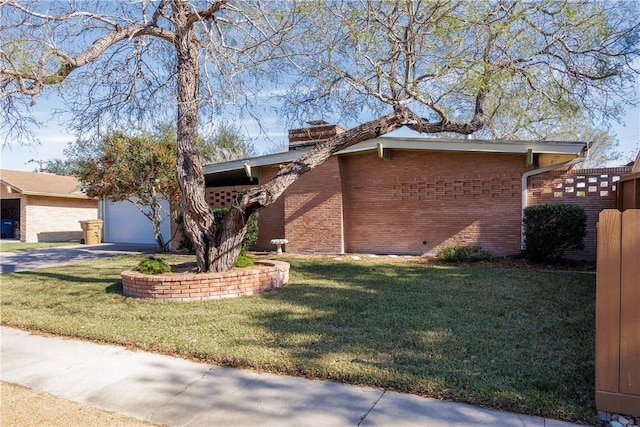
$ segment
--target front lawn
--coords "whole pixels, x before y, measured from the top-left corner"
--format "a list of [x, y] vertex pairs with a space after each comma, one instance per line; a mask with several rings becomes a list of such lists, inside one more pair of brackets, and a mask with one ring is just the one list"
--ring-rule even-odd
[[291, 281], [285, 287], [259, 296], [191, 303], [158, 302], [122, 297], [119, 273], [136, 265], [142, 257], [129, 256], [61, 267], [2, 275], [2, 324], [93, 340], [134, 346], [146, 350], [172, 354], [218, 364], [368, 385], [528, 414], [575, 421], [592, 422], [594, 413], [594, 328], [595, 274], [570, 273], [473, 267], [428, 266], [422, 264], [291, 259], [279, 258], [291, 262]]

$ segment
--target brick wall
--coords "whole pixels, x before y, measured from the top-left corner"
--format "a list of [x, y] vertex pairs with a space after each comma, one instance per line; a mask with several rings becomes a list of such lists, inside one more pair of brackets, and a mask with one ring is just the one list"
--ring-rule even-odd
[[[275, 250], [269, 241], [274, 238], [286, 237], [290, 242], [285, 249], [292, 252], [430, 254], [439, 246], [454, 243], [480, 246], [497, 256], [517, 255], [521, 249], [522, 175], [528, 171], [523, 154], [461, 153], [393, 150], [391, 160], [382, 160], [373, 152], [333, 157], [324, 164], [297, 180], [275, 204], [261, 211], [259, 223], [260, 237], [253, 250]], [[554, 171], [529, 177], [527, 196], [529, 205], [545, 203], [575, 203], [584, 207], [588, 216], [588, 232], [585, 251], [566, 254], [574, 258], [595, 259], [597, 214], [603, 209], [615, 208], [617, 180], [630, 171], [627, 167], [570, 171]], [[206, 190], [221, 193], [207, 196], [211, 205], [218, 205], [246, 187], [226, 187]], [[278, 168], [263, 171], [262, 182], [270, 178]]]
[[132, 270], [121, 273], [124, 295], [140, 298], [183, 302], [236, 297], [244, 295], [252, 295], [283, 286], [289, 279], [289, 263], [277, 261], [258, 261], [255, 266], [241, 269], [233, 269], [225, 272], [197, 274], [193, 273], [148, 275]]
[[320, 166], [303, 176], [289, 187], [284, 195], [284, 207], [285, 237], [289, 242], [286, 246], [287, 250], [297, 252], [344, 253], [343, 232], [342, 185], [341, 181], [339, 160], [338, 156], [333, 156]]
[[597, 238], [597, 224], [599, 212], [605, 209], [615, 209], [618, 187], [617, 183], [622, 176], [630, 172], [630, 168], [620, 167], [621, 168], [590, 169], [563, 171], [552, 171], [530, 177], [528, 181], [527, 197], [529, 206], [541, 204], [554, 203], [576, 204], [583, 207], [587, 215], [587, 235], [585, 239], [585, 249], [581, 251], [573, 251], [566, 254], [568, 258], [592, 260], [596, 258]]
[[521, 176], [526, 171], [524, 155], [508, 154], [423, 152], [419, 151], [393, 151], [391, 160], [382, 160], [374, 153], [341, 157], [345, 205], [346, 251], [354, 252], [421, 254], [430, 253], [440, 245], [452, 243], [481, 246], [495, 255], [508, 255], [520, 253]]
[[21, 201], [21, 216], [22, 220], [20, 225], [22, 241], [31, 242], [77, 240], [82, 239], [82, 230], [79, 220], [98, 219], [98, 201], [91, 199], [79, 199], [36, 196], [26, 196]]
[[[271, 251], [275, 250], [275, 246], [269, 242], [273, 239], [285, 238], [285, 196], [282, 195], [271, 205], [259, 211], [259, 234], [257, 242], [253, 245], [252, 249], [257, 250], [264, 250]], [[276, 167], [267, 169], [263, 169], [260, 182], [263, 183], [270, 179], [280, 169]]]

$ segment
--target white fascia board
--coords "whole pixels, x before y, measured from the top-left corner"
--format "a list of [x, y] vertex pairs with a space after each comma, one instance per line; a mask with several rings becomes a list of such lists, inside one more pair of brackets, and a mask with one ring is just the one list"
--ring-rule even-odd
[[587, 144], [583, 142], [535, 141], [498, 141], [476, 140], [450, 140], [430, 138], [381, 137], [358, 144], [341, 151], [336, 154], [346, 154], [379, 149], [377, 144], [381, 144], [384, 148], [409, 150], [481, 152], [512, 153], [526, 154], [530, 150], [537, 154], [541, 153], [560, 154], [571, 154], [578, 155], [584, 150]]
[[205, 175], [244, 169], [247, 167], [251, 168], [255, 168], [286, 163], [299, 159], [303, 155], [311, 149], [311, 147], [306, 147], [281, 153], [244, 159], [225, 162], [208, 164], [203, 167], [203, 171]]

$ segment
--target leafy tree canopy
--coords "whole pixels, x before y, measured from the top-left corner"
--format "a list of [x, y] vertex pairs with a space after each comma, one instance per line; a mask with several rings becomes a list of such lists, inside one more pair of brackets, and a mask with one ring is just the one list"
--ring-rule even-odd
[[216, 131], [211, 137], [201, 139], [199, 144], [202, 157], [204, 163], [215, 163], [248, 158], [255, 156], [257, 153], [254, 146], [250, 140], [244, 136], [239, 128], [226, 123], [223, 123], [217, 127]]
[[[535, 129], [550, 118], [564, 123], [584, 116], [598, 121], [619, 117], [625, 105], [639, 101], [636, 89], [640, 51], [640, 23], [636, 1], [550, 0], [531, 2], [506, 1], [324, 0], [295, 2], [204, 0], [41, 2], [6, 0], [1, 2], [0, 101], [5, 114], [0, 117], [0, 128], [7, 141], [25, 136], [30, 120], [28, 105], [48, 89], [59, 89], [73, 115], [72, 127], [80, 131], [100, 131], [112, 125], [125, 130], [140, 123], [175, 119], [177, 136], [176, 176], [185, 212], [185, 230], [194, 244], [199, 270], [225, 270], [232, 265], [241, 248], [248, 218], [256, 211], [273, 203], [293, 182], [338, 151], [405, 126], [419, 132], [467, 135], [515, 117], [519, 128]], [[320, 115], [354, 125], [345, 132], [318, 145], [297, 161], [284, 166], [270, 180], [239, 195], [221, 225], [216, 224], [205, 200], [202, 160], [197, 143], [201, 120], [211, 119], [234, 103], [253, 117], [259, 117], [256, 100], [270, 93], [280, 97], [283, 117], [298, 124]]]
[[84, 185], [86, 194], [91, 197], [104, 198], [113, 201], [126, 201], [131, 203], [151, 221], [159, 251], [166, 250], [167, 244], [161, 231], [161, 224], [170, 213], [162, 208], [162, 201], [168, 201], [170, 207], [178, 204], [180, 198], [174, 170], [175, 162], [176, 142], [171, 133], [165, 129], [153, 134], [143, 132], [132, 137], [121, 131], [113, 131], [98, 140], [78, 140], [65, 151], [73, 168], [74, 173]]

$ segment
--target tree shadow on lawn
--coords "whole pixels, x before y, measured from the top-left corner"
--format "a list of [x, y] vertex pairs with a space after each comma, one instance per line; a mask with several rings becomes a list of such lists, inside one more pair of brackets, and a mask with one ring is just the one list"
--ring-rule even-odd
[[559, 289], [557, 280], [551, 281], [540, 272], [489, 271], [470, 268], [435, 268], [411, 265], [368, 265], [307, 262], [292, 262], [292, 279], [290, 284], [262, 297], [281, 303], [279, 310], [254, 317], [255, 324], [270, 332], [274, 338], [267, 345], [292, 357], [300, 374], [393, 389], [406, 392], [491, 406], [495, 408], [565, 419], [584, 420], [593, 409], [593, 286], [581, 290], [579, 285], [570, 280]]
[[[92, 277], [88, 277], [85, 275], [72, 275], [64, 273], [58, 273], [46, 271], [31, 270], [27, 271], [14, 273], [17, 276], [24, 276], [38, 279], [41, 286], [51, 283], [51, 286], [68, 286], [69, 283], [75, 283], [98, 289], [100, 284], [109, 284], [104, 289], [105, 294], [116, 294], [123, 295], [122, 280], [109, 277], [102, 278]], [[83, 290], [79, 289], [75, 291], [69, 290], [66, 293], [71, 296], [86, 295], [86, 289]]]
[[63, 273], [59, 273], [44, 271], [30, 270], [28, 271], [14, 273], [12, 274], [23, 276], [30, 276], [36, 278], [60, 280], [62, 282], [68, 282], [88, 284], [109, 283], [114, 283], [114, 278], [102, 278], [90, 277], [79, 275], [71, 275]]
[[113, 283], [105, 288], [105, 293], [110, 294], [114, 294], [123, 295], [123, 289], [122, 280], [117, 280], [117, 281]]

